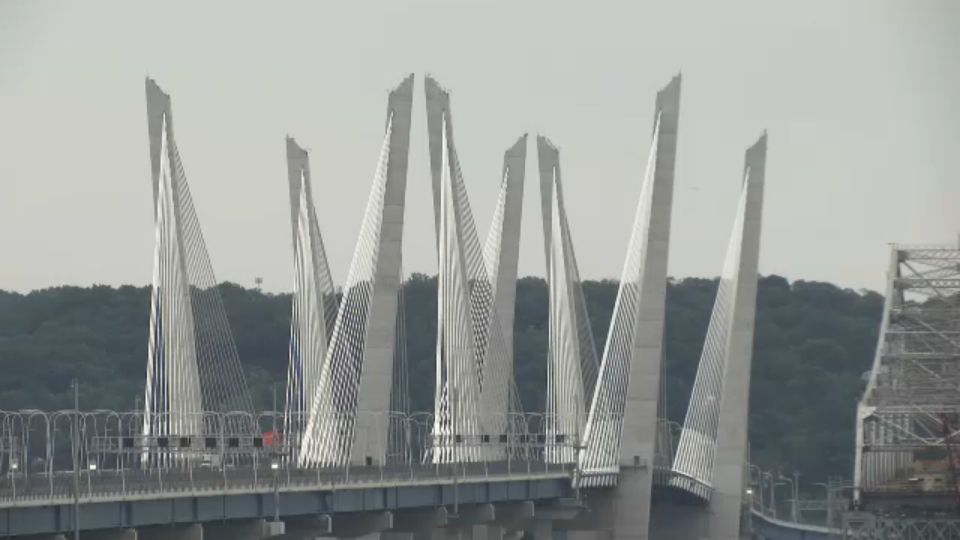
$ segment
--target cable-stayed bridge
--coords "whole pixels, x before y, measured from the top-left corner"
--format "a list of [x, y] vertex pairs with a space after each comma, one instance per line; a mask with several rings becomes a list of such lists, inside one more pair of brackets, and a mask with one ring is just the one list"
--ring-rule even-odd
[[282, 411], [254, 411], [216, 284], [174, 136], [171, 99], [151, 78], [146, 83], [156, 236], [144, 409], [128, 412], [66, 410], [0, 412], [0, 460], [6, 474], [0, 485], [0, 535], [80, 535], [85, 538], [240, 538], [395, 535], [550, 538], [566, 534], [618, 538], [737, 539], [747, 535], [747, 414], [766, 154], [766, 134], [747, 149], [738, 206], [731, 210], [732, 230], [716, 300], [686, 418], [677, 438], [662, 417], [663, 332], [675, 164], [679, 140], [681, 78], [676, 76], [657, 94], [644, 174], [637, 182], [638, 201], [608, 336], [594, 336], [590, 329], [565, 201], [558, 148], [544, 136], [537, 137], [544, 244], [549, 292], [549, 338], [545, 411], [523, 411], [514, 380], [513, 325], [527, 137], [524, 133], [505, 152], [491, 228], [481, 242], [455, 145], [450, 93], [429, 76], [424, 83], [438, 266], [436, 377], [433, 411], [411, 412], [403, 314], [403, 229], [414, 83], [412, 74], [389, 93], [384, 134], [353, 258], [340, 293], [333, 283], [314, 204], [308, 153], [290, 136], [286, 141], [295, 276], [292, 303], [287, 389]]

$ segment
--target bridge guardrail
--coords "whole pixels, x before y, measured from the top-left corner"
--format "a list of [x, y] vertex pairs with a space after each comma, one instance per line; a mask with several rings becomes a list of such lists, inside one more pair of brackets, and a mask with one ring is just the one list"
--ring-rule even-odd
[[372, 484], [434, 483], [456, 481], [473, 481], [514, 476], [569, 476], [573, 466], [552, 464], [543, 461], [518, 464], [505, 461], [456, 465], [421, 465], [374, 467], [362, 466], [339, 469], [235, 469], [224, 474], [220, 471], [174, 470], [80, 471], [79, 494], [74, 490], [74, 472], [64, 471], [55, 473], [53, 478], [37, 475], [15, 492], [10, 482], [0, 489], [0, 507], [73, 501], [78, 496], [84, 502], [106, 499], [119, 500], [149, 496], [158, 498], [188, 493], [208, 493], [290, 491], [357, 487]]
[[[119, 499], [187, 493], [316, 489], [384, 482], [424, 482], [472, 480], [509, 475], [571, 475], [574, 466], [549, 460], [555, 446], [577, 444], [566, 437], [546, 437], [543, 432], [548, 424], [541, 415], [526, 415], [510, 420], [515, 431], [508, 435], [476, 438], [483, 446], [478, 459], [468, 463], [432, 463], [429, 415], [417, 414], [398, 419], [397, 425], [407, 426], [399, 438], [407, 444], [387, 456], [387, 462], [333, 467], [298, 467], [294, 446], [277, 431], [279, 412], [246, 416], [250, 429], [241, 434], [219, 433], [153, 436], [143, 435], [143, 413], [118, 413], [111, 411], [68, 411], [0, 411], [0, 494], [0, 507], [82, 500]], [[204, 413], [205, 425], [226, 426], [214, 413]], [[226, 413], [233, 419], [246, 413]]]

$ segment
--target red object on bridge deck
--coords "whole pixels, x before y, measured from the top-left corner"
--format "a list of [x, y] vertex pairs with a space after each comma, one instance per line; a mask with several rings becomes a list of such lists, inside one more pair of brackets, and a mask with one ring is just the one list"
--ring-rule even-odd
[[281, 433], [274, 431], [263, 432], [263, 443], [265, 447], [269, 446], [280, 445], [282, 438]]

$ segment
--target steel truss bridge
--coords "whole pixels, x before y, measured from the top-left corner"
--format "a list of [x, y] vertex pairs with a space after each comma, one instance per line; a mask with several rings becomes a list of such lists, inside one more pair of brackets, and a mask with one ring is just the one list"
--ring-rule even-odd
[[960, 343], [960, 249], [959, 245], [892, 245], [888, 265], [886, 298], [876, 352], [866, 389], [858, 406], [854, 492], [854, 509], [848, 521], [854, 538], [960, 538], [960, 480]]
[[505, 150], [491, 228], [481, 240], [455, 145], [450, 93], [429, 76], [424, 84], [438, 267], [436, 368], [433, 412], [410, 412], [402, 286], [402, 245], [414, 79], [411, 74], [389, 93], [382, 142], [352, 261], [340, 295], [332, 279], [315, 207], [309, 155], [293, 137], [286, 140], [294, 276], [287, 386], [283, 410], [255, 414], [205, 245], [174, 131], [171, 99], [152, 78], [145, 82], [155, 225], [155, 243], [144, 408], [137, 412], [23, 411], [0, 413], [0, 535], [61, 534], [80, 528], [87, 537], [197, 538], [219, 527], [235, 526], [231, 537], [454, 533], [493, 538], [525, 531], [548, 539], [555, 528], [622, 538], [740, 538], [747, 533], [747, 416], [767, 141], [766, 133], [748, 148], [719, 287], [685, 421], [675, 428], [662, 419], [663, 330], [675, 162], [679, 139], [680, 76], [674, 77], [656, 96], [645, 169], [637, 184], [637, 206], [608, 335], [600, 342], [591, 332], [565, 202], [558, 146], [542, 135], [536, 139], [549, 304], [549, 339], [544, 412], [523, 411], [514, 381], [513, 317], [528, 136], [522, 135]]

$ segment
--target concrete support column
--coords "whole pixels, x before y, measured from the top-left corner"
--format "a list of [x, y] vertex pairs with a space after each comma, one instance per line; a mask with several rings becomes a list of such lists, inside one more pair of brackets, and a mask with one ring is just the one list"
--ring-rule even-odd
[[286, 524], [282, 521], [271, 521], [273, 520], [263, 522], [263, 533], [262, 538], [273, 538], [271, 537], [282, 535], [286, 533]]
[[342, 538], [350, 538], [367, 537], [375, 534], [379, 539], [379, 533], [389, 530], [393, 527], [393, 515], [390, 511], [369, 513], [363, 512], [333, 516], [331, 535]]
[[370, 299], [362, 358], [363, 364], [357, 394], [356, 410], [366, 412], [356, 416], [354, 441], [351, 451], [351, 464], [364, 464], [369, 460], [374, 464], [383, 464], [386, 459], [389, 424], [388, 420], [391, 401], [397, 321], [398, 295], [401, 285], [401, 258], [410, 128], [414, 78], [412, 74], [390, 93], [388, 101], [388, 114], [391, 124], [389, 151], [384, 189], [380, 230], [378, 234], [375, 266], [373, 280], [373, 294]]
[[687, 539], [697, 540], [707, 538], [709, 531], [708, 527], [709, 511], [706, 506], [676, 504], [664, 501], [656, 506], [652, 516], [650, 531], [650, 538], [654, 540]]
[[503, 540], [504, 534], [504, 529], [498, 525], [492, 524], [475, 524], [466, 529], [464, 529], [469, 531], [471, 540]]
[[[311, 539], [321, 536], [330, 536], [332, 531], [332, 520], [331, 516], [324, 514], [309, 516], [299, 516], [287, 519], [283, 522], [285, 538], [298, 539], [302, 538], [307, 539]], [[275, 522], [268, 522], [268, 527]]]
[[708, 529], [709, 538], [715, 540], [738, 540], [746, 534], [741, 528], [744, 493], [745, 465], [747, 454], [747, 428], [750, 381], [754, 335], [757, 286], [767, 138], [765, 133], [746, 153], [743, 208], [741, 237], [737, 239], [739, 243], [739, 259], [735, 277], [735, 294], [728, 339], [719, 414], [713, 477], [714, 490], [710, 502]]
[[83, 540], [138, 540], [138, 532], [134, 529], [110, 529], [106, 530], [101, 530], [83, 531], [81, 534]]
[[491, 533], [497, 535], [501, 538], [509, 538], [509, 531], [521, 531], [526, 528], [535, 515], [535, 506], [532, 500], [513, 503], [502, 503], [494, 506], [495, 514], [495, 519], [491, 524], [496, 526], [501, 530]]
[[457, 514], [449, 518], [447, 528], [448, 534], [447, 538], [455, 538], [476, 540], [481, 539], [486, 540], [487, 526], [493, 522], [496, 516], [496, 512], [492, 504], [479, 504], [481, 505], [460, 507]]
[[436, 507], [438, 508], [423, 509], [398, 512], [394, 514], [393, 526], [391, 530], [391, 534], [400, 533], [423, 533], [438, 528], [445, 527], [448, 523], [448, 519], [449, 513], [445, 507]]
[[533, 540], [552, 540], [553, 536], [553, 520], [546, 520], [538, 519], [534, 521], [533, 531]]
[[204, 525], [206, 535], [214, 539], [224, 538], [228, 538], [232, 540], [260, 540], [283, 534], [285, 530], [284, 522], [267, 521], [263, 519], [255, 519], [253, 520], [240, 520], [208, 523]]
[[183, 526], [162, 526], [143, 528], [137, 531], [138, 540], [204, 540], [204, 527], [200, 524], [192, 524]]
[[505, 535], [505, 529], [501, 526], [492, 524], [487, 526], [484, 536], [478, 537], [474, 537], [475, 540], [503, 540]]
[[449, 529], [440, 527], [436, 527], [424, 531], [420, 531], [413, 534], [414, 540], [438, 540], [459, 539], [460, 537], [459, 529]]
[[657, 420], [665, 313], [666, 283], [669, 250], [675, 162], [677, 145], [681, 79], [679, 74], [657, 94], [655, 114], [659, 119], [647, 228], [639, 297], [636, 307], [636, 320], [627, 378], [626, 401], [623, 418], [619, 462], [621, 472], [613, 501], [611, 528], [616, 539], [648, 539], [653, 468], [657, 434]]

